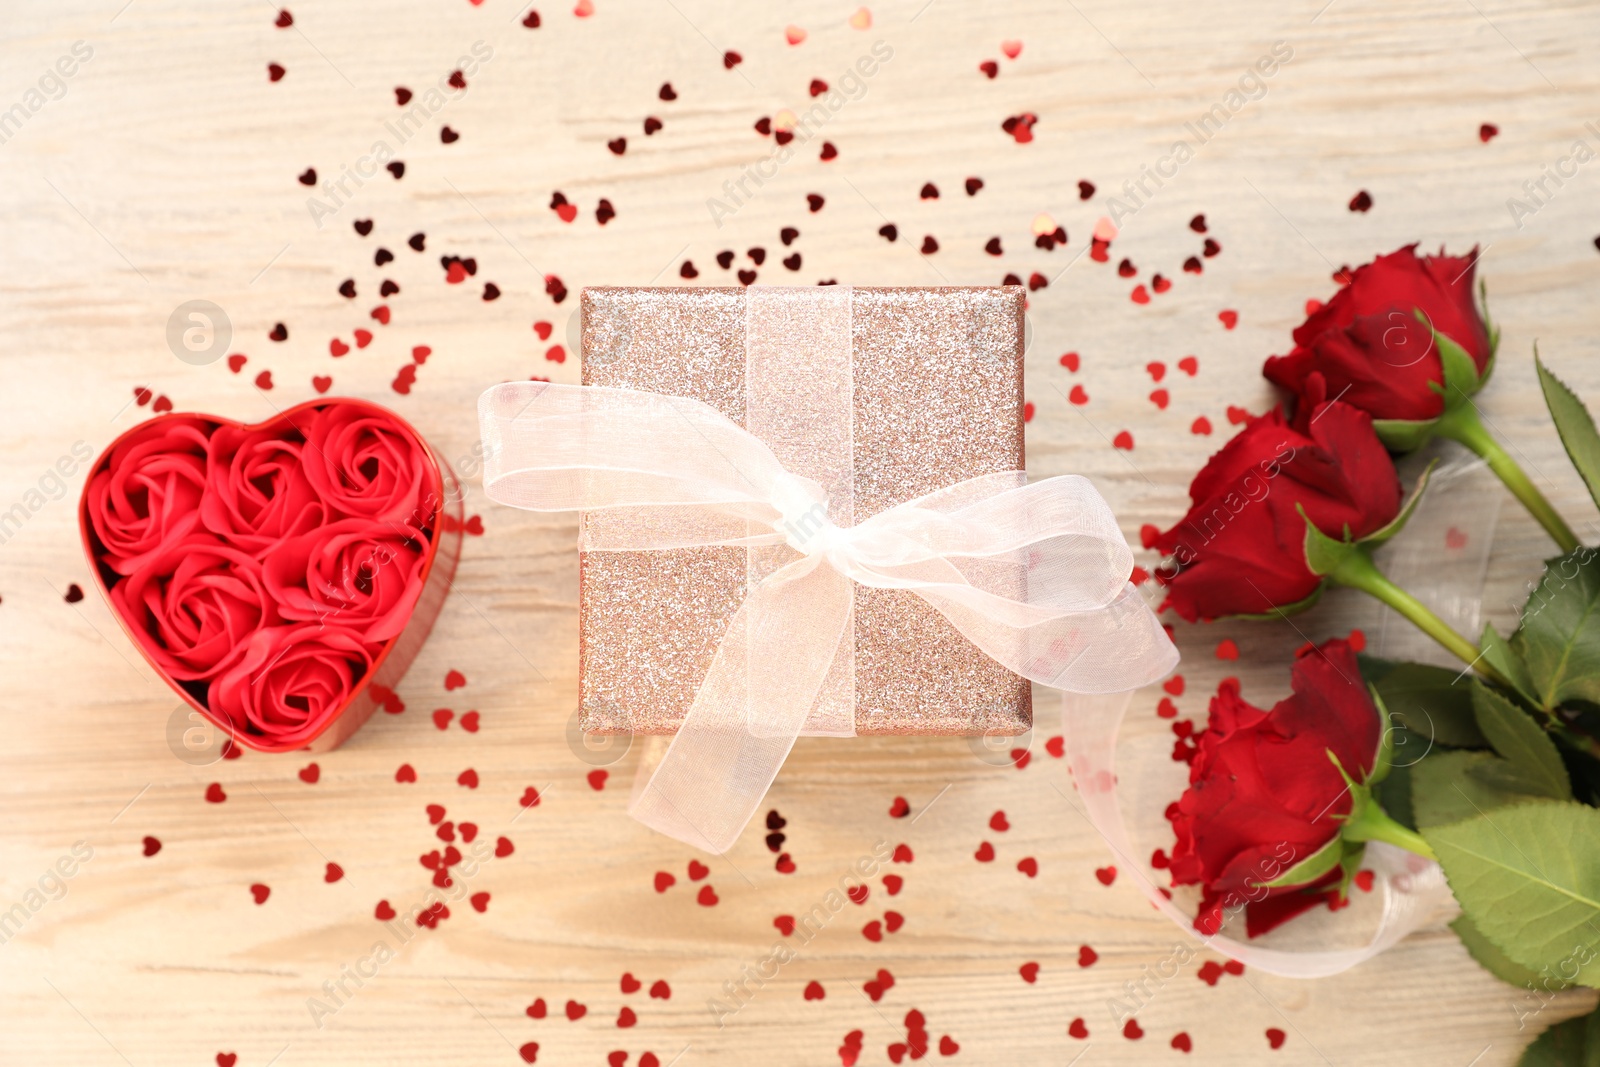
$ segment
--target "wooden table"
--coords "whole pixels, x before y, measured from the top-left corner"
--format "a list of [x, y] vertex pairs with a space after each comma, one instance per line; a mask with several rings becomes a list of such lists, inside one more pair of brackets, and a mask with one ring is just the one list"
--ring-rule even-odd
[[[533, 1040], [541, 1063], [603, 1063], [613, 1049], [682, 1064], [832, 1064], [848, 1030], [865, 1031], [862, 1064], [883, 1063], [914, 1007], [972, 1063], [1156, 1062], [1183, 1031], [1194, 1063], [1508, 1064], [1543, 1023], [1590, 1009], [1592, 994], [1564, 994], [1519, 1034], [1512, 991], [1476, 966], [1439, 918], [1380, 958], [1339, 977], [1307, 983], [1253, 972], [1209, 986], [1187, 970], [1139, 1013], [1141, 1041], [1117, 1033], [1105, 1005], [1183, 937], [1122, 879], [1102, 887], [1103, 844], [1071, 806], [1064, 767], [1044, 750], [1056, 713], [1043, 703], [1028, 768], [990, 767], [958, 739], [802, 740], [772, 793], [798, 871], [780, 875], [756, 831], [708, 873], [719, 904], [698, 906], [688, 851], [625, 816], [631, 753], [596, 792], [568, 739], [576, 669], [574, 524], [490, 506], [474, 481], [467, 502], [486, 532], [468, 540], [455, 592], [402, 690], [406, 713], [379, 717], [303, 782], [307, 757], [259, 755], [194, 767], [168, 747], [174, 698], [137, 657], [92, 589], [74, 523], [82, 467], [64, 491], [42, 476], [75, 446], [93, 451], [145, 416], [136, 387], [184, 408], [256, 419], [313, 395], [312, 376], [398, 409], [470, 475], [477, 395], [488, 383], [537, 375], [575, 382], [577, 360], [552, 361], [584, 284], [675, 284], [685, 260], [718, 285], [717, 251], [764, 247], [763, 283], [985, 284], [1042, 274], [1031, 308], [1029, 470], [1094, 477], [1129, 532], [1179, 516], [1189, 476], [1229, 433], [1226, 408], [1272, 402], [1258, 371], [1338, 268], [1413, 240], [1462, 252], [1477, 243], [1505, 344], [1483, 407], [1562, 510], [1593, 534], [1594, 513], [1541, 412], [1530, 344], [1589, 398], [1600, 398], [1596, 163], [1587, 163], [1524, 218], [1507, 206], [1583, 140], [1598, 149], [1597, 7], [1475, 0], [1202, 5], [895, 0], [852, 28], [853, 4], [727, 5], [698, 0], [595, 0], [592, 16], [541, 3], [537, 30], [507, 1], [296, 2], [286, 30], [267, 3], [12, 3], [0, 58], [1, 175], [0, 326], [8, 346], [0, 371], [1, 510], [26, 505], [0, 551], [0, 637], [9, 688], [0, 771], [0, 910], [23, 901], [26, 920], [0, 949], [0, 1062], [241, 1065], [514, 1063]], [[399, 908], [429, 889], [417, 856], [438, 845], [426, 803], [516, 846], [471, 881], [490, 897], [374, 961], [380, 898]], [[706, 1003], [771, 952], [774, 916], [803, 912], [878, 840], [911, 846], [902, 892], [850, 908], [719, 1027]], [[1260, 703], [1284, 693], [1292, 628], [1242, 623], [1178, 629], [1191, 717], [1228, 672]], [[821, 132], [839, 158], [822, 163], [814, 140], [733, 205], [727, 190], [774, 148], [751, 124], [813, 105], [811, 79], [848, 89]], [[1502, 512], [1485, 597], [1496, 624], [1551, 545], [1509, 502]], [[168, 344], [168, 317], [191, 299], [223, 308], [243, 368], [183, 363]], [[427, 96], [478, 44], [477, 66], [413, 132], [397, 129], [396, 85]], [[1296, 625], [1315, 638], [1378, 623], [1353, 594], [1333, 596]], [[1115, 196], [1127, 206], [1109, 265], [1080, 256]], [[1187, 224], [1199, 212], [1223, 250], [1197, 276], [1180, 268], [1203, 240]], [[1273, 48], [1293, 54], [1232, 107], [1227, 94]], [[1123, 188], [1156, 171], [1182, 138], [1193, 156], [1135, 200]], [[390, 386], [416, 344], [433, 349], [408, 396]], [[1066, 248], [1035, 248], [1031, 226], [1044, 213], [1068, 230]], [[1135, 696], [1132, 731], [1159, 734], [1154, 691]], [[433, 709], [481, 712], [481, 730], [436, 729]], [[860, 930], [889, 907], [906, 925], [874, 944]], [[439, 255], [475, 258], [477, 275], [445, 285]], [[28, 896], [77, 841], [93, 856]], [[856, 83], [843, 78], [880, 40], [893, 54]], [[360, 326], [376, 339], [336, 361], [328, 346]], [[1166, 363], [1170, 406], [1151, 404], [1150, 360]], [[398, 181], [367, 158], [381, 140], [407, 167]], [[1128, 297], [1157, 271], [1174, 284], [1143, 306]], [[308, 167], [346, 187], [337, 198], [296, 181]], [[1000, 128], [1024, 112], [1038, 116], [1028, 144]], [[882, 967], [896, 983], [876, 1004], [861, 989]], [[557, 189], [579, 210], [568, 224], [549, 205]], [[1236, 664], [1212, 656], [1224, 637], [1243, 651]], [[545, 290], [553, 273], [572, 295], [556, 305]], [[971, 858], [983, 839], [1001, 850], [991, 865]]]

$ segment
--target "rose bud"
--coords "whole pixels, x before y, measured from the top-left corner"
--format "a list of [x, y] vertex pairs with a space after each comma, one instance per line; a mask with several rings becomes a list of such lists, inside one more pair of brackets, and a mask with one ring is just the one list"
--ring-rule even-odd
[[198, 510], [206, 485], [207, 425], [196, 418], [156, 418], [118, 444], [107, 465], [92, 476], [84, 501], [92, 530], [103, 549], [102, 557], [116, 574], [132, 574], [170, 544], [190, 534], [201, 521]]
[[1305, 546], [1307, 521], [1331, 537], [1362, 537], [1383, 530], [1401, 511], [1401, 488], [1394, 466], [1364, 413], [1339, 401], [1319, 407], [1303, 432], [1288, 426], [1277, 409], [1253, 419], [1198, 472], [1189, 489], [1193, 507], [1181, 521], [1158, 537], [1154, 545], [1172, 558], [1156, 574], [1168, 589], [1162, 609], [1171, 608], [1188, 621], [1307, 608], [1323, 588], [1324, 578], [1308, 566]]
[[282, 541], [312, 529], [324, 522], [326, 510], [305, 474], [303, 460], [305, 446], [299, 435], [275, 430], [251, 430], [239, 427], [219, 426], [210, 438], [207, 493], [201, 504], [201, 516], [206, 528], [262, 557]]
[[1346, 286], [1294, 331], [1295, 349], [1288, 355], [1267, 359], [1263, 375], [1296, 394], [1295, 426], [1303, 431], [1321, 402], [1335, 398], [1367, 412], [1380, 439], [1394, 452], [1412, 451], [1436, 436], [1457, 441], [1480, 456], [1566, 553], [1580, 544], [1572, 529], [1483, 424], [1471, 399], [1492, 373], [1499, 333], [1473, 298], [1477, 248], [1468, 257], [1416, 256], [1414, 243], [1356, 269]]
[[260, 564], [254, 557], [207, 533], [196, 532], [178, 541], [110, 589], [110, 596], [120, 616], [136, 627], [135, 635], [154, 662], [172, 678], [184, 681], [209, 679], [243, 655], [246, 640], [259, 628], [279, 621], [275, 602], [263, 586]]
[[330, 518], [346, 517], [424, 526], [430, 523], [437, 504], [424, 499], [425, 478], [432, 462], [411, 434], [381, 413], [361, 411], [352, 405], [337, 405], [313, 413], [304, 427], [306, 439], [305, 469], [314, 489], [331, 511]]
[[1380, 437], [1389, 448], [1408, 452], [1428, 440], [1437, 419], [1480, 388], [1492, 369], [1497, 336], [1473, 300], [1477, 248], [1468, 257], [1416, 256], [1414, 243], [1357, 268], [1345, 286], [1294, 331], [1295, 348], [1289, 355], [1269, 358], [1262, 371], [1269, 380], [1294, 392], [1298, 400], [1295, 424], [1303, 429], [1316, 405], [1333, 396], [1370, 414]]
[[1390, 819], [1371, 797], [1371, 788], [1387, 774], [1392, 747], [1382, 712], [1363, 680], [1354, 651], [1347, 641], [1337, 639], [1301, 651], [1291, 669], [1291, 695], [1265, 711], [1242, 700], [1236, 679], [1225, 679], [1211, 703], [1207, 729], [1198, 735], [1187, 790], [1167, 812], [1178, 840], [1169, 857], [1173, 885], [1200, 885], [1202, 897], [1194, 926], [1207, 936], [1217, 933], [1232, 911], [1245, 908], [1247, 935], [1254, 937], [1322, 902], [1338, 907], [1361, 860], [1365, 840], [1383, 840], [1431, 857], [1420, 836]]
[[422, 573], [426, 563], [424, 534], [399, 523], [376, 523], [367, 520], [343, 519], [282, 543], [264, 560], [265, 583], [284, 618], [301, 621], [329, 621], [351, 630], [368, 644], [378, 644], [400, 634], [423, 587]]
[[249, 638], [243, 656], [209, 684], [208, 708], [238, 729], [257, 736], [266, 750], [291, 750], [308, 744], [346, 703], [371, 667], [373, 661], [365, 642], [353, 631], [331, 624], [310, 623], [259, 629]]

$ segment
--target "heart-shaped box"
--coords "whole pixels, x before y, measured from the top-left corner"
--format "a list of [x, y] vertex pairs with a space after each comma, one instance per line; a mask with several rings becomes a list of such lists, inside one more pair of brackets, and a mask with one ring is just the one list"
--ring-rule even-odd
[[135, 646], [181, 699], [241, 745], [265, 752], [334, 750], [387, 701], [421, 647], [442, 607], [458, 563], [463, 528], [461, 490], [450, 466], [407, 422], [385, 408], [359, 399], [304, 402], [256, 425], [201, 414], [165, 413], [121, 434], [95, 461], [78, 505], [82, 541], [100, 590]]

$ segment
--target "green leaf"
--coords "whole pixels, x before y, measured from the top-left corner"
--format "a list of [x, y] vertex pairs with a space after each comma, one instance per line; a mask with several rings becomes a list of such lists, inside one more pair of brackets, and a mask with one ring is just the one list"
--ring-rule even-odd
[[1409, 751], [1402, 747], [1395, 755], [1395, 762], [1416, 763], [1430, 742], [1458, 748], [1485, 748], [1489, 743], [1477, 726], [1473, 709], [1469, 679], [1460, 672], [1427, 664], [1384, 660], [1364, 655], [1358, 656], [1364, 678], [1376, 689], [1393, 721], [1404, 726], [1410, 735], [1401, 745], [1419, 744], [1415, 750]]
[[1371, 425], [1388, 451], [1404, 453], [1415, 451], [1433, 438], [1438, 419], [1420, 420], [1374, 419]]
[[1305, 523], [1305, 533], [1304, 550], [1308, 567], [1314, 575], [1323, 576], [1333, 573], [1352, 552], [1360, 551], [1355, 542], [1348, 540], [1337, 540], [1321, 532], [1306, 515], [1303, 505], [1295, 505]]
[[1411, 517], [1425, 492], [1432, 472], [1439, 460], [1433, 459], [1419, 478], [1414, 491], [1394, 519], [1381, 528], [1358, 539], [1357, 543], [1365, 545], [1377, 545], [1385, 542], [1402, 530]]
[[1456, 898], [1473, 923], [1514, 962], [1537, 971], [1545, 970], [1585, 985], [1600, 985], [1600, 954], [1594, 947], [1600, 935], [1600, 851], [1593, 846], [1600, 837], [1600, 810], [1570, 801], [1530, 800], [1481, 814], [1461, 822], [1424, 829], [1422, 834], [1437, 855]]
[[1553, 976], [1548, 977], [1514, 962], [1476, 927], [1467, 915], [1462, 914], [1449, 924], [1471, 956], [1488, 971], [1505, 982], [1524, 989], [1532, 989], [1541, 994], [1554, 990], [1570, 988], [1572, 984]]
[[1572, 796], [1570, 779], [1554, 742], [1530, 714], [1481, 682], [1473, 681], [1472, 698], [1477, 723], [1495, 751], [1517, 769], [1533, 788], [1529, 791], [1556, 799], [1568, 799]]
[[1600, 551], [1582, 546], [1567, 555], [1547, 561], [1544, 575], [1523, 609], [1522, 624], [1509, 643], [1527, 664], [1538, 705], [1548, 711], [1573, 698], [1600, 704]]
[[1274, 888], [1306, 885], [1321, 877], [1340, 863], [1343, 855], [1343, 839], [1336, 834], [1324, 846], [1307, 858], [1291, 867], [1275, 880], [1256, 884], [1262, 887]]
[[1518, 1067], [1600, 1067], [1600, 1012], [1593, 1012], [1588, 1015], [1570, 1019], [1550, 1027], [1525, 1049], [1518, 1063]]
[[1534, 774], [1503, 759], [1498, 758], [1470, 766], [1467, 771], [1469, 777], [1486, 786], [1503, 793], [1518, 794], [1528, 798], [1573, 799], [1569, 797], [1550, 798], [1543, 791], [1546, 784]]
[[1546, 403], [1561, 440], [1574, 466], [1582, 477], [1593, 499], [1600, 505], [1600, 435], [1590, 414], [1580, 399], [1558, 378], [1543, 366], [1535, 345], [1535, 362]]
[[1483, 653], [1483, 661], [1496, 670], [1513, 685], [1517, 692], [1531, 704], [1539, 705], [1532, 676], [1522, 656], [1486, 622], [1480, 641], [1480, 649]]
[[1432, 754], [1412, 770], [1412, 806], [1417, 828], [1422, 831], [1463, 821], [1527, 798], [1514, 789], [1508, 789], [1475, 772], [1482, 768], [1508, 764], [1494, 753], [1478, 751], [1441, 751]]
[[1395, 756], [1398, 729], [1393, 724], [1393, 719], [1376, 688], [1368, 682], [1368, 691], [1374, 703], [1380, 719], [1380, 743], [1373, 767], [1363, 783], [1370, 789], [1382, 783], [1391, 772]]

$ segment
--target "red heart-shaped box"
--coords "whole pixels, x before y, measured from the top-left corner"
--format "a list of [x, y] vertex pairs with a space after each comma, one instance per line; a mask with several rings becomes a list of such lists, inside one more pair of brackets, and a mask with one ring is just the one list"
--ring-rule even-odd
[[[179, 697], [239, 744], [264, 752], [333, 750], [346, 740], [384, 703], [396, 701], [393, 692], [425, 640], [443, 604], [458, 562], [463, 528], [460, 486], [449, 464], [403, 419], [383, 407], [356, 399], [319, 399], [296, 406], [256, 425], [209, 415], [171, 412], [143, 422], [118, 437], [94, 462], [78, 506], [83, 545], [102, 595], [136, 647]], [[397, 489], [392, 500], [415, 500], [404, 520], [377, 516], [352, 520], [375, 536], [399, 541], [411, 565], [403, 596], [382, 619], [361, 619], [367, 641], [344, 659], [348, 693], [342, 701], [290, 731], [293, 740], [274, 738], [254, 724], [208, 707], [209, 688], [192, 676], [186, 687], [157, 657], [177, 662], [156, 633], [128, 616], [128, 597], [112, 594], [113, 587], [140, 578], [141, 559], [155, 558], [168, 568], [191, 553], [173, 551], [173, 543], [198, 536], [221, 562], [195, 581], [233, 583], [225, 553], [251, 557], [238, 573], [250, 575], [260, 595], [260, 576], [306, 545], [335, 524], [323, 521], [340, 510], [317, 492], [304, 460], [284, 461], [283, 454], [299, 457], [303, 448], [316, 448], [324, 469], [321, 478], [329, 493], [356, 493], [367, 469], [383, 474]], [[224, 533], [202, 518], [228, 490], [211, 484], [212, 435], [226, 427], [241, 435], [264, 434], [268, 450], [277, 447], [271, 470], [301, 493], [299, 520], [313, 507], [320, 518], [295, 522], [280, 541], [252, 532]], [[191, 611], [177, 621], [191, 630], [199, 629], [206, 654], [235, 664], [255, 653], [250, 639], [281, 627], [306, 634], [304, 646], [275, 652], [265, 671], [308, 646], [331, 661], [341, 659], [334, 634], [329, 647], [317, 646], [330, 621], [338, 633], [348, 633], [339, 608], [317, 609], [314, 621], [257, 625], [248, 633], [233, 636], [230, 622], [217, 623], [212, 598], [208, 630]], [[153, 471], [126, 476], [116, 502], [133, 525], [186, 531], [139, 556], [138, 529], [114, 553], [102, 538], [124, 533], [110, 526], [106, 486], [116, 484], [112, 465], [119, 457], [124, 464], [149, 463]], [[336, 466], [305, 432], [337, 422], [340, 443], [365, 464], [355, 478], [329, 482], [326, 469]], [[145, 600], [165, 607], [163, 578], [144, 578]], [[242, 683], [258, 712], [265, 687], [253, 682]], [[377, 574], [363, 568], [353, 579], [346, 568], [343, 578], [372, 587]], [[218, 653], [218, 627], [237, 640], [232, 651]], [[171, 438], [180, 446], [166, 452], [142, 447], [152, 440], [165, 444]], [[416, 448], [400, 449], [395, 442], [405, 438]], [[90, 515], [98, 501], [101, 527]], [[416, 596], [407, 616], [403, 600]], [[401, 470], [379, 471], [384, 462]], [[159, 507], [160, 523], [149, 513]]]

